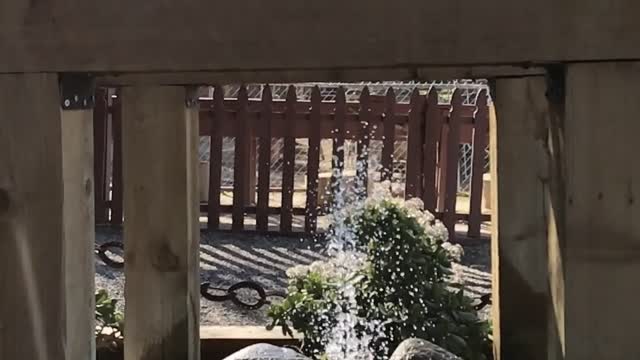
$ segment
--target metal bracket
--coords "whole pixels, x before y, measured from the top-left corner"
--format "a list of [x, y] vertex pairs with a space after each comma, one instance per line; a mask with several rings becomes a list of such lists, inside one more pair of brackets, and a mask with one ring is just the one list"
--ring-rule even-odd
[[546, 72], [546, 79], [547, 85], [546, 96], [549, 102], [553, 104], [562, 106], [564, 105], [565, 95], [566, 93], [565, 88], [566, 66], [563, 64], [554, 64], [545, 66]]
[[94, 78], [90, 74], [84, 73], [62, 73], [59, 77], [59, 81], [61, 100], [61, 106], [63, 110], [77, 110], [92, 109], [95, 104], [95, 91], [96, 87]]
[[185, 99], [185, 105], [187, 108], [191, 108], [195, 107], [199, 104], [199, 100], [198, 91], [199, 87], [195, 86], [188, 86], [186, 87], [185, 88], [186, 92]]

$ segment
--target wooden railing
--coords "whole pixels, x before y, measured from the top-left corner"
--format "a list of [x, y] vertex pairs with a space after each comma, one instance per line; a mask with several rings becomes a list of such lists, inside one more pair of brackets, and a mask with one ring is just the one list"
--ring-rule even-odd
[[[209, 230], [223, 229], [219, 217], [231, 215], [231, 230], [288, 233], [294, 232], [293, 217], [304, 217], [304, 233], [316, 233], [318, 218], [323, 208], [318, 195], [321, 139], [332, 139], [336, 170], [343, 171], [344, 159], [343, 146], [346, 140], [357, 140], [358, 159], [365, 159], [370, 140], [382, 140], [381, 179], [391, 179], [394, 163], [393, 152], [395, 140], [407, 140], [405, 197], [420, 197], [428, 210], [440, 217], [453, 236], [456, 221], [467, 221], [469, 237], [480, 237], [481, 222], [489, 220], [489, 216], [482, 213], [482, 189], [488, 131], [487, 91], [480, 92], [475, 106], [462, 105], [461, 92], [455, 92], [450, 105], [438, 104], [438, 94], [434, 88], [427, 96], [414, 93], [409, 104], [397, 104], [392, 90], [385, 96], [371, 96], [365, 88], [358, 103], [347, 103], [343, 89], [338, 90], [336, 102], [322, 102], [319, 90], [315, 89], [309, 102], [298, 101], [292, 86], [286, 101], [273, 101], [268, 85], [260, 101], [248, 100], [246, 88], [241, 89], [237, 99], [223, 99], [221, 88], [216, 88], [213, 99], [200, 101], [200, 136], [211, 136], [208, 196], [200, 205], [202, 215], [206, 217]], [[122, 197], [121, 98], [108, 96], [108, 90], [101, 90], [98, 95], [95, 117], [96, 222], [101, 223], [122, 224]], [[473, 143], [473, 168], [468, 213], [457, 213], [459, 143]], [[293, 207], [296, 138], [308, 138], [308, 157], [306, 171], [306, 202], [304, 207]], [[224, 137], [235, 137], [233, 196], [232, 204], [221, 204], [222, 141]], [[271, 142], [274, 138], [284, 138], [281, 197], [281, 206], [270, 206]], [[357, 177], [365, 180], [369, 172], [366, 167], [359, 167]], [[255, 227], [245, 226], [246, 214], [255, 216]], [[281, 215], [277, 227], [269, 224], [269, 215]]]

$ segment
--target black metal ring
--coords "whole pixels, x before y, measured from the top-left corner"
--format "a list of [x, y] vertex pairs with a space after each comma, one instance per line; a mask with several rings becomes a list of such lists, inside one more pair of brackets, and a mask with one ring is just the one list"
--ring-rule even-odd
[[124, 251], [124, 246], [122, 242], [116, 241], [110, 241], [112, 242], [107, 242], [101, 245], [96, 248], [96, 255], [108, 266], [116, 269], [120, 269], [124, 267], [124, 261], [117, 261], [110, 258], [106, 253], [109, 249], [116, 248]]
[[[230, 300], [232, 296], [227, 292], [227, 294], [223, 295], [214, 295], [208, 292], [208, 291], [210, 287], [210, 283], [209, 282], [205, 282], [200, 285], [200, 290], [201, 296], [205, 298], [207, 300], [215, 302], [221, 302], [225, 301]], [[216, 289], [221, 291], [223, 291], [220, 289]]]
[[[231, 286], [228, 291], [231, 295], [231, 301], [235, 304], [250, 310], [255, 310], [260, 308], [267, 303], [267, 296], [265, 290], [258, 284], [252, 281], [242, 281]], [[246, 303], [237, 298], [236, 291], [242, 289], [249, 289], [258, 292], [259, 298], [257, 302], [253, 304]]]

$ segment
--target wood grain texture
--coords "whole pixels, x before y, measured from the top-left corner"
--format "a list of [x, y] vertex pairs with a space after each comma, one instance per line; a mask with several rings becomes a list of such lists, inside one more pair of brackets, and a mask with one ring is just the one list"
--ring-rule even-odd
[[422, 192], [422, 169], [423, 161], [422, 157], [423, 153], [423, 136], [422, 127], [423, 123], [425, 98], [419, 94], [419, 90], [415, 89], [411, 97], [411, 112], [409, 116], [407, 150], [406, 179], [406, 185], [405, 196], [407, 199], [420, 196]]
[[245, 86], [241, 86], [238, 94], [239, 108], [234, 123], [236, 130], [234, 153], [234, 173], [232, 227], [233, 230], [242, 230], [244, 227], [244, 210], [247, 199], [247, 189], [249, 181], [247, 172], [249, 157], [250, 143], [250, 137], [247, 116], [247, 108], [248, 94]]
[[53, 74], [35, 74], [31, 75], [0, 75], [0, 116], [2, 123], [0, 130], [0, 250], [3, 260], [0, 264], [0, 359], [61, 359], [78, 360], [91, 358], [95, 346], [93, 338], [93, 227], [94, 223], [93, 200], [93, 155], [91, 111], [60, 112], [57, 75]]
[[123, 175], [122, 152], [122, 105], [121, 92], [119, 89], [116, 93], [117, 97], [113, 99], [112, 110], [112, 126], [113, 148], [113, 163], [112, 186], [111, 215], [111, 224], [116, 225], [121, 225], [123, 222]]
[[498, 356], [496, 360], [523, 359], [527, 360], [550, 359], [561, 359], [560, 340], [554, 330], [557, 326], [553, 313], [548, 266], [550, 262], [547, 243], [548, 222], [547, 187], [548, 169], [547, 153], [545, 149], [549, 111], [545, 95], [546, 87], [544, 77], [523, 79], [505, 79], [496, 81], [495, 105], [497, 116], [491, 113], [490, 136], [492, 215], [492, 251], [494, 344]]
[[455, 220], [456, 206], [458, 187], [458, 172], [460, 128], [461, 117], [459, 110], [462, 101], [461, 90], [456, 90], [451, 101], [453, 106], [452, 107], [447, 135], [446, 147], [441, 150], [446, 151], [446, 169], [444, 173], [446, 182], [445, 186], [444, 207], [444, 217], [443, 222], [449, 231], [449, 236], [453, 241], [455, 238]]
[[[332, 0], [304, 4], [295, 0], [251, 1], [232, 1], [175, 0], [152, 3], [114, 0], [107, 4], [97, 0], [17, 0], [3, 2], [0, 7], [0, 54], [5, 54], [0, 61], [0, 72], [65, 71], [188, 71], [221, 70], [226, 71], [320, 69], [334, 70], [334, 77], [353, 68], [379, 68], [381, 72], [398, 69], [410, 69], [426, 65], [519, 64], [573, 60], [639, 59], [640, 49], [637, 45], [640, 24], [635, 20], [640, 6], [635, 0], [543, 0], [537, 1], [489, 0], [481, 2], [470, 0], [436, 2], [413, 0], [383, 1], [356, 0], [352, 1]], [[299, 31], [311, 28], [323, 31]]]
[[197, 110], [185, 108], [186, 89], [182, 87], [133, 87], [123, 89], [123, 140], [125, 191], [125, 212], [127, 217], [124, 230], [125, 244], [125, 316], [126, 322], [125, 359], [199, 359], [199, 243], [197, 167], [198, 163], [198, 131]]
[[640, 124], [637, 120], [640, 108], [635, 85], [640, 79], [640, 62], [575, 65], [569, 65], [567, 70], [564, 133], [563, 163], [565, 192], [564, 225], [559, 227], [559, 237], [565, 236], [563, 254], [565, 278], [564, 298], [566, 347], [566, 358], [591, 360], [605, 357], [609, 359], [640, 358], [635, 326], [640, 320], [640, 313], [637, 309], [637, 299], [640, 294], [640, 283], [636, 280], [640, 269], [640, 231], [638, 194], [640, 190], [640, 163], [634, 160], [640, 132]]
[[220, 204], [221, 173], [222, 153], [222, 139], [221, 124], [226, 123], [226, 113], [224, 109], [224, 89], [220, 86], [216, 86], [214, 90], [214, 99], [213, 103], [214, 109], [213, 115], [210, 119], [210, 165], [208, 211], [208, 230], [215, 230], [219, 228], [220, 222], [220, 212], [219, 208]]

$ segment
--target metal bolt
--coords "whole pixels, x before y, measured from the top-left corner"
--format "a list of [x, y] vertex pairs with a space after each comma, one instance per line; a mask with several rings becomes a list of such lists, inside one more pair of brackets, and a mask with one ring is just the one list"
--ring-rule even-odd
[[70, 105], [71, 104], [69, 99], [65, 99], [64, 104], [65, 107], [69, 107]]

